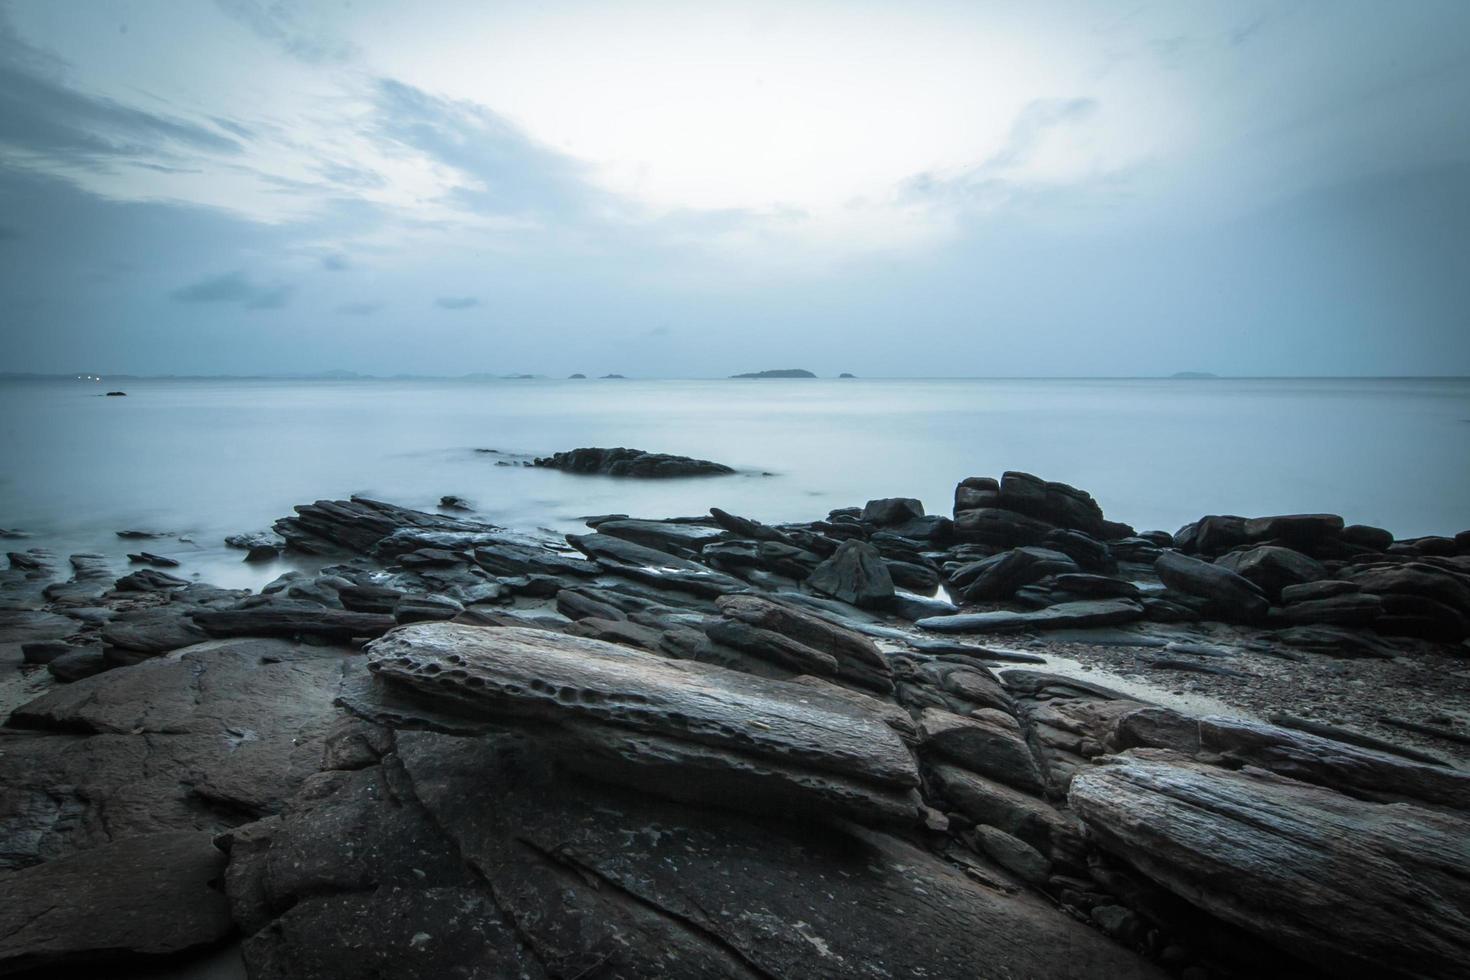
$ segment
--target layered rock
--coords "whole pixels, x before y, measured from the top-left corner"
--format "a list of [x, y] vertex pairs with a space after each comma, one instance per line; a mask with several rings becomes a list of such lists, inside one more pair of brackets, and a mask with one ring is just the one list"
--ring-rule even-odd
[[619, 447], [621, 448], [583, 448], [562, 452], [534, 460], [534, 466], [556, 469], [572, 473], [637, 478], [669, 478], [734, 474], [735, 470], [728, 466], [707, 460]]

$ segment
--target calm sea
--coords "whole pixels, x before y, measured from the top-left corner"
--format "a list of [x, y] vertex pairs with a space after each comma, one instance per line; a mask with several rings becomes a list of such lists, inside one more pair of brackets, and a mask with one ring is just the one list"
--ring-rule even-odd
[[[61, 552], [92, 550], [115, 555], [140, 547], [184, 560], [184, 570], [220, 584], [259, 586], [283, 566], [249, 567], [221, 543], [228, 533], [266, 528], [298, 503], [359, 493], [427, 509], [446, 493], [467, 497], [487, 520], [510, 526], [574, 530], [584, 515], [617, 512], [653, 517], [699, 514], [712, 505], [766, 521], [808, 519], [879, 496], [918, 496], [931, 511], [947, 512], [957, 480], [1017, 468], [1089, 489], [1112, 518], [1168, 531], [1203, 514], [1329, 511], [1406, 536], [1470, 528], [1470, 380], [1129, 380], [391, 381], [195, 380], [103, 382], [0, 381], [0, 526], [31, 531], [34, 543]], [[713, 459], [741, 469], [735, 477], [657, 482], [614, 480], [502, 465], [478, 448], [533, 455], [592, 445], [628, 446]], [[125, 544], [113, 532], [128, 527], [162, 531], [192, 539]], [[126, 389], [127, 398], [100, 397], [112, 386]]]

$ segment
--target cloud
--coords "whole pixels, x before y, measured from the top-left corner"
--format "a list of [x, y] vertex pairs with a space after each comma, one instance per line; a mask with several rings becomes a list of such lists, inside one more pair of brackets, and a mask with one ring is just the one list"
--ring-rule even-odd
[[278, 309], [285, 306], [294, 290], [293, 286], [285, 283], [259, 284], [252, 282], [243, 272], [235, 271], [204, 279], [176, 290], [170, 294], [175, 301], [186, 303], [223, 303], [238, 304], [248, 310]]
[[329, 271], [343, 271], [350, 268], [350, 264], [345, 256], [340, 253], [329, 253], [321, 257], [321, 264], [323, 268]]
[[461, 310], [475, 307], [480, 305], [480, 301], [477, 297], [469, 296], [462, 297], [439, 297], [434, 301], [434, 305], [444, 310]]
[[175, 117], [123, 105], [110, 99], [81, 93], [64, 84], [60, 63], [22, 41], [0, 11], [0, 159], [13, 161], [18, 150], [29, 160], [43, 159], [56, 164], [102, 169], [116, 159], [170, 160], [180, 149], [237, 155], [243, 148], [237, 140], [201, 125]]
[[339, 314], [357, 316], [365, 316], [374, 314], [383, 308], [384, 304], [380, 302], [354, 301], [341, 304], [335, 309]]
[[336, 63], [352, 60], [356, 53], [354, 46], [344, 39], [321, 27], [304, 25], [303, 6], [286, 0], [216, 0], [216, 6], [225, 14], [245, 26], [258, 36], [277, 45], [285, 52], [305, 62], [313, 64]]

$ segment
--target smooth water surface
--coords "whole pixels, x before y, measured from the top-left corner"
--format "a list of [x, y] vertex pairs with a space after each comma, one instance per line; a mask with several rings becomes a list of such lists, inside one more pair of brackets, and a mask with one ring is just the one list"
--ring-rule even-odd
[[[140, 548], [181, 558], [187, 571], [222, 585], [260, 585], [282, 566], [250, 567], [220, 543], [228, 533], [266, 528], [298, 503], [358, 493], [429, 510], [444, 493], [466, 496], [486, 519], [509, 526], [575, 530], [584, 515], [613, 512], [659, 517], [704, 513], [712, 505], [766, 521], [818, 518], [833, 508], [891, 495], [919, 496], [932, 512], [948, 512], [957, 480], [1017, 468], [1089, 489], [1111, 518], [1169, 531], [1204, 514], [1331, 511], [1405, 535], [1454, 532], [1470, 526], [1470, 380], [1085, 380], [437, 381], [139, 380], [96, 382], [0, 381], [0, 527], [25, 529], [35, 540], [5, 544], [117, 555]], [[737, 477], [635, 482], [503, 465], [477, 448], [538, 455], [581, 446], [628, 446], [718, 460], [741, 469]], [[113, 532], [128, 527], [183, 534], [193, 541], [122, 542]], [[101, 397], [112, 386], [127, 390], [127, 398]]]

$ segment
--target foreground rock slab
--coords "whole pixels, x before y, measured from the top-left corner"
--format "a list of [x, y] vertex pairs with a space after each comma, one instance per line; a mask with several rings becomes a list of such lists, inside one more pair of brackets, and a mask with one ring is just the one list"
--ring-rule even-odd
[[999, 610], [992, 612], [931, 617], [918, 620], [915, 625], [930, 631], [950, 633], [977, 633], [1093, 627], [1119, 624], [1141, 619], [1145, 609], [1137, 602], [1127, 599], [1067, 601], [1035, 611]]
[[1298, 956], [1349, 976], [1460, 977], [1470, 952], [1470, 823], [1461, 816], [1407, 803], [1376, 804], [1256, 769], [1226, 770], [1168, 752], [1137, 750], [1077, 776], [1071, 783], [1069, 801], [1103, 845], [1175, 895]]
[[127, 839], [32, 868], [0, 874], [0, 974], [93, 968], [160, 960], [223, 940], [234, 928], [224, 893], [212, 885], [222, 878], [226, 856], [213, 846], [210, 832], [182, 831]]
[[477, 719], [553, 728], [543, 737], [560, 744], [565, 762], [668, 796], [810, 817], [833, 813], [870, 821], [913, 821], [917, 813], [914, 789], [919, 781], [916, 765], [900, 738], [877, 714], [809, 686], [769, 680], [694, 661], [679, 661], [605, 642], [527, 628], [487, 629], [450, 623], [416, 624], [395, 631], [367, 646], [369, 668], [381, 679]]

